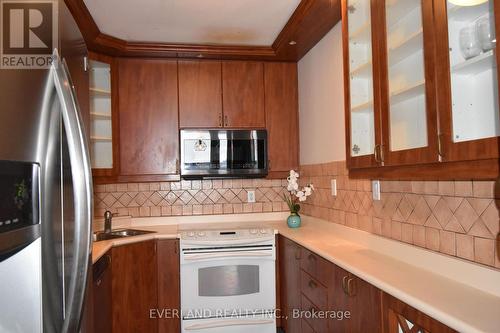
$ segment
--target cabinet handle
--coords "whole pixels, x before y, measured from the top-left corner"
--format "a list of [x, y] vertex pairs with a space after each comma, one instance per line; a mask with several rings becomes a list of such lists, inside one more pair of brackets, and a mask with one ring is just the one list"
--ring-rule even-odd
[[314, 280], [310, 280], [308, 284], [311, 289], [315, 289], [317, 286], [316, 282]]
[[175, 162], [175, 172], [176, 174], [179, 173], [180, 166], [179, 163], [179, 159], [176, 159]]
[[438, 134], [438, 154], [440, 158], [444, 157], [444, 155], [442, 149], [442, 141], [443, 133], [439, 133], [441, 134]]
[[225, 122], [224, 126], [229, 126], [227, 114], [226, 116], [225, 114], [224, 119], [224, 124]]
[[220, 113], [219, 116], [219, 126], [222, 127], [223, 126], [222, 113]]
[[347, 282], [347, 295], [353, 297], [351, 296], [355, 296], [355, 288], [353, 287], [354, 279], [355, 278], [349, 278]]
[[96, 282], [96, 285], [99, 286], [101, 285], [102, 281], [102, 279], [98, 279]]
[[347, 295], [347, 291], [346, 287], [347, 281], [346, 283], [348, 276], [344, 276], [342, 280], [342, 288], [345, 294]]
[[301, 258], [301, 252], [299, 248], [298, 248], [295, 253], [295, 258], [296, 260], [300, 260]]
[[316, 259], [316, 258], [313, 254], [309, 254], [308, 259], [311, 260], [315, 261]]
[[271, 160], [268, 160], [268, 170], [271, 170]]

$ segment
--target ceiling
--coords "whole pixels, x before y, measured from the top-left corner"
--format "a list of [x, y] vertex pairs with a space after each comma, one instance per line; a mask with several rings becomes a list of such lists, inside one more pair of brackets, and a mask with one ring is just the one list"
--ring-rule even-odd
[[83, 0], [98, 27], [102, 33], [128, 41], [192, 44], [249, 45], [270, 46], [283, 28], [299, 4], [301, 0], [141, 0]]

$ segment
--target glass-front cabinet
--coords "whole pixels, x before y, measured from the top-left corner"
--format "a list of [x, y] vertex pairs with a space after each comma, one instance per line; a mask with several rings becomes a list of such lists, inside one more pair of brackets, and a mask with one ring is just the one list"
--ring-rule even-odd
[[346, 72], [345, 89], [350, 91], [350, 98], [346, 99], [347, 122], [350, 127], [350, 133], [348, 137], [348, 153], [351, 157], [351, 164], [358, 167], [377, 165], [375, 149], [379, 143], [376, 123], [379, 119], [379, 115], [375, 107], [374, 90], [374, 64], [373, 60], [371, 2], [370, 0], [347, 0], [343, 5], [344, 52], [346, 56], [344, 60], [344, 68]]
[[[377, 177], [385, 178], [382, 170], [394, 171], [393, 166], [408, 166], [426, 164], [432, 174], [445, 178], [453, 175], [446, 175], [446, 167], [451, 167], [465, 175], [470, 166], [469, 179], [474, 168], [480, 166], [483, 173], [480, 177], [489, 178], [486, 165], [499, 157], [500, 119], [498, 93], [498, 56], [496, 48], [496, 31], [500, 24], [495, 20], [494, 13], [500, 11], [500, 2], [491, 0], [343, 0], [343, 34], [346, 105], [347, 143], [346, 149], [349, 169], [375, 168]], [[397, 177], [406, 177], [400, 168]], [[430, 170], [431, 166], [442, 171]]]
[[500, 125], [498, 91], [498, 78], [495, 21], [494, 13], [495, 1], [473, 0], [441, 0], [436, 2], [436, 17], [447, 17], [447, 20], [438, 21], [437, 33], [439, 39], [448, 42], [438, 45], [438, 58], [439, 62], [438, 75], [443, 81], [438, 85], [440, 114], [443, 148], [443, 160], [447, 161], [485, 159], [498, 157], [498, 136], [500, 136]]

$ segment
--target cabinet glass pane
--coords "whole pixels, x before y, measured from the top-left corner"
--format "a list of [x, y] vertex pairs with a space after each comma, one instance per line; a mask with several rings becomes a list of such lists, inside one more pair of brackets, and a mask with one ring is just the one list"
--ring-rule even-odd
[[373, 154], [375, 142], [374, 123], [373, 94], [372, 49], [371, 30], [371, 17], [370, 0], [348, 0], [348, 7], [349, 54], [350, 68], [351, 116], [351, 156], [360, 156]]
[[448, 28], [451, 74], [453, 137], [455, 142], [460, 142], [498, 136], [500, 132], [498, 108], [498, 90], [497, 85], [495, 23], [493, 6], [495, 1], [491, 0], [475, 6], [461, 6], [452, 4], [457, 1], [448, 1], [447, 7], [448, 15]]
[[386, 12], [387, 43], [389, 84], [390, 151], [397, 151], [418, 148], [427, 146], [426, 102], [425, 89], [425, 73], [423, 43], [422, 14], [422, 5], [421, 0], [387, 0], [385, 8]]
[[112, 147], [112, 126], [110, 68], [109, 64], [96, 61], [90, 61], [90, 113], [91, 117], [90, 124], [91, 142], [90, 146], [91, 162], [93, 168], [113, 168]]

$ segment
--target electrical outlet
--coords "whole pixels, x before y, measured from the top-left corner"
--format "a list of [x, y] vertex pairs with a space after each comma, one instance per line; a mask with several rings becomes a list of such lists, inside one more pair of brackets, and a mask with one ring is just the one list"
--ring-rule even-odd
[[381, 200], [381, 196], [380, 181], [378, 180], [372, 180], [372, 196], [373, 200], [377, 201]]
[[248, 191], [247, 194], [247, 202], [250, 203], [255, 203], [256, 199], [255, 201], [255, 191]]
[[333, 196], [337, 196], [337, 188], [336, 179], [332, 179], [331, 182], [331, 195]]

